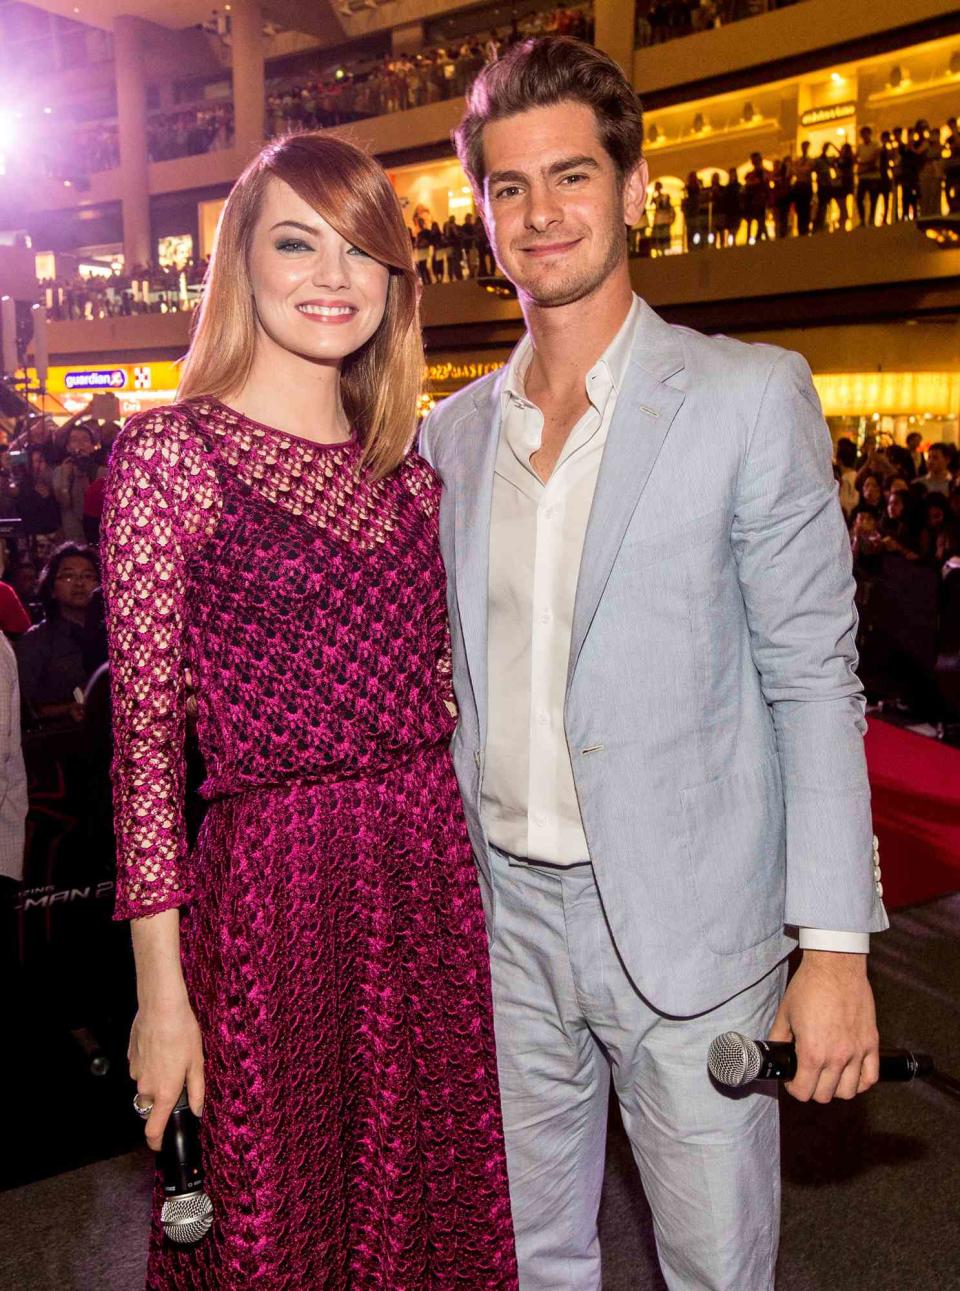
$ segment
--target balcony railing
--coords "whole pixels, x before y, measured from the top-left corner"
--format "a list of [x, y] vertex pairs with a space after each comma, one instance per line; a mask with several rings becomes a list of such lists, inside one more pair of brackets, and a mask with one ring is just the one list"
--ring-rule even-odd
[[[267, 138], [289, 130], [323, 128], [418, 107], [463, 95], [481, 69], [513, 41], [532, 35], [558, 31], [591, 40], [593, 32], [592, 2], [531, 12], [492, 32], [488, 22], [471, 35], [409, 55], [347, 60], [334, 67], [318, 65], [291, 77], [271, 79], [266, 86], [264, 131]], [[104, 120], [73, 128], [53, 119], [28, 153], [18, 158], [15, 149], [6, 159], [6, 174], [23, 179], [38, 172], [52, 179], [70, 181], [117, 168], [120, 163], [117, 121]], [[147, 147], [150, 160], [155, 162], [202, 154], [233, 146], [234, 104], [220, 101], [184, 106], [169, 112], [152, 112], [147, 118]]]
[[636, 47], [641, 48], [673, 40], [793, 5], [803, 0], [638, 0], [636, 11]]
[[[910, 222], [917, 217], [960, 212], [960, 139], [952, 156], [932, 162], [915, 187], [900, 176], [887, 187], [871, 184], [850, 190], [832, 186], [811, 194], [802, 186], [779, 187], [768, 170], [747, 184], [689, 190], [677, 205], [655, 193], [642, 219], [630, 232], [630, 254], [641, 257], [675, 256], [785, 239], [832, 237], [861, 231], [865, 237], [873, 227]], [[47, 306], [48, 317], [56, 321], [83, 321], [135, 315], [192, 311], [201, 299], [206, 263], [200, 260], [181, 267], [139, 269], [132, 274], [39, 282], [38, 301]], [[463, 237], [465, 225], [448, 225], [442, 230], [423, 232], [414, 253], [418, 272], [425, 285], [460, 282], [495, 274], [496, 266], [483, 238]]]

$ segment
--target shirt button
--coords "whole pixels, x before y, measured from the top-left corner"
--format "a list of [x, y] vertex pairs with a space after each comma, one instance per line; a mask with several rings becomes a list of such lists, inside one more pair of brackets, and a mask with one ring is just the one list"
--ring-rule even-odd
[[541, 711], [538, 715], [538, 723], [543, 726], [548, 725], [549, 723], [549, 716], [547, 712]]
[[554, 519], [557, 513], [557, 508], [554, 506], [549, 506], [545, 511], [545, 515], [547, 519]]
[[551, 620], [552, 616], [550, 611], [545, 611], [540, 612], [539, 619], [542, 624], [548, 624]]

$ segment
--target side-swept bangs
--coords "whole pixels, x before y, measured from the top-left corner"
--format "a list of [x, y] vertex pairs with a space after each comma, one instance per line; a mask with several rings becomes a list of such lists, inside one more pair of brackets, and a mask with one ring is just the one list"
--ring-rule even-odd
[[205, 396], [227, 399], [241, 389], [251, 370], [256, 342], [256, 323], [248, 269], [250, 246], [267, 185], [273, 177], [286, 183], [346, 240], [389, 268], [389, 280], [385, 313], [378, 330], [362, 348], [345, 359], [341, 371], [341, 397], [346, 414], [364, 446], [364, 463], [378, 479], [396, 468], [407, 453], [413, 436], [424, 365], [419, 313], [419, 291], [410, 238], [397, 197], [383, 168], [359, 147], [321, 132], [292, 134], [273, 141], [251, 162], [232, 189], [223, 211], [178, 390], [181, 399]]

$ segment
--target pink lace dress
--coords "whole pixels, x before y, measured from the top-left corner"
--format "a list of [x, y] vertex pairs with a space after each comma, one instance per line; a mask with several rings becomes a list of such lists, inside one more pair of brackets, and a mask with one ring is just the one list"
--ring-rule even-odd
[[[136, 918], [181, 906], [183, 970], [204, 1038], [207, 1091], [202, 1125], [207, 1181], [216, 1216], [212, 1232], [193, 1249], [163, 1243], [155, 1202], [147, 1287], [227, 1291], [513, 1290], [516, 1277], [497, 1088], [486, 945], [480, 899], [447, 745], [452, 727], [443, 571], [437, 541], [438, 482], [415, 454], [394, 475], [374, 484], [361, 470], [358, 444], [318, 445], [251, 421], [210, 399], [137, 415], [127, 423], [112, 453], [103, 526], [115, 731], [114, 776], [118, 857], [117, 918]], [[186, 675], [195, 689], [208, 809], [198, 843], [188, 856], [183, 819]]]

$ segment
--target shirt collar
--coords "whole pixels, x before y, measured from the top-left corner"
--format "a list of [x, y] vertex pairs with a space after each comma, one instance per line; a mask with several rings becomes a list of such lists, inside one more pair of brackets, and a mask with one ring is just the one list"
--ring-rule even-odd
[[[614, 338], [586, 376], [586, 392], [592, 402], [595, 398], [596, 377], [604, 378], [610, 384], [614, 392], [618, 393], [623, 383], [633, 346], [640, 309], [640, 298], [634, 293], [628, 314]], [[532, 344], [529, 333], [525, 333], [516, 346], [508, 362], [506, 375], [501, 391], [501, 397], [503, 405], [509, 400], [524, 406], [531, 406], [525, 394], [525, 379], [532, 357]]]

